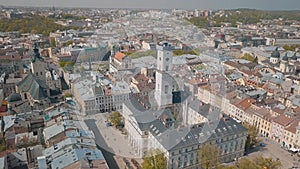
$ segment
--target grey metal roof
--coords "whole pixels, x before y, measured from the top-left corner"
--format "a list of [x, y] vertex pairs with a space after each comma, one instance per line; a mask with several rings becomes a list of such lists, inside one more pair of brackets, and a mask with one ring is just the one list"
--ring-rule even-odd
[[[85, 158], [89, 160], [105, 160], [105, 159], [101, 151], [97, 149], [75, 149], [71, 147], [71, 148], [62, 155], [53, 159], [51, 163], [51, 168], [56, 168], [60, 169], [68, 166], [80, 160]], [[60, 150], [63, 151], [65, 150]]]
[[20, 101], [21, 99], [21, 95], [18, 93], [12, 93], [12, 94], [8, 96], [7, 101], [10, 102]]
[[19, 83], [17, 85], [20, 92], [29, 92], [32, 97], [37, 100], [45, 98], [47, 98], [47, 95], [44, 90], [47, 89], [48, 89], [48, 87], [44, 82], [39, 79], [36, 78], [30, 73]]
[[167, 131], [167, 127], [164, 126], [161, 121], [158, 120], [159, 116], [163, 114], [164, 110], [147, 110], [140, 104], [136, 98], [132, 97], [130, 97], [132, 98], [125, 102], [126, 107], [131, 110], [131, 111], [133, 114], [133, 116], [136, 120], [138, 124], [141, 131], [147, 131], [147, 130], [153, 133], [156, 133], [153, 135], [156, 135], [165, 131], [166, 129]]
[[232, 119], [227, 117], [223, 117], [220, 121], [216, 121], [215, 123], [218, 123], [216, 128], [212, 127], [215, 125], [213, 123], [209, 124], [210, 123], [205, 123], [193, 126], [194, 127], [185, 127], [178, 129], [171, 129], [166, 131], [166, 132], [161, 135], [157, 136], [157, 138], [162, 145], [168, 150], [173, 150], [187, 147], [189, 146], [198, 145], [208, 141], [217, 139], [222, 138], [225, 136], [231, 135], [235, 135], [246, 132], [247, 130], [243, 126]]
[[296, 51], [293, 56], [290, 58], [293, 60], [297, 60], [297, 58], [296, 53], [297, 55]]
[[196, 99], [192, 101], [191, 101], [188, 106], [195, 111], [202, 115], [202, 116], [207, 117], [207, 116], [209, 112], [209, 110], [211, 106], [210, 104], [206, 104], [197, 99]]

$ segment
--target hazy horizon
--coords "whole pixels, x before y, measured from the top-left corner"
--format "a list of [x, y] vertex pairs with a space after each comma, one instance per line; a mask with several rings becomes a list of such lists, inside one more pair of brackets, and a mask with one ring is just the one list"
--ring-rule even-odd
[[245, 8], [265, 10], [300, 10], [300, 0], [288, 0], [284, 1], [280, 0], [221, 0], [212, 0], [210, 1], [204, 0], [149, 0], [93, 0], [47, 0], [49, 1], [43, 0], [0, 0], [0, 5], [9, 6], [21, 6], [44, 7], [65, 7], [88, 8], [140, 8], [163, 9], [181, 8], [184, 9], [228, 9]]

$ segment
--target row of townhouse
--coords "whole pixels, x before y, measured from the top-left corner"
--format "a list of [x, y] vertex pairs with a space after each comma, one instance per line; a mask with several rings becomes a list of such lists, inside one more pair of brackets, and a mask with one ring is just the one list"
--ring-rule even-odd
[[289, 148], [300, 148], [299, 137], [300, 137], [299, 133], [300, 125], [299, 120], [300, 118], [296, 111], [297, 108], [285, 108], [283, 105], [280, 109], [280, 106], [269, 108], [262, 106], [258, 106], [257, 101], [251, 98], [247, 98], [241, 99], [236, 97], [232, 98], [229, 98], [228, 95], [218, 99], [222, 99], [221, 104], [219, 103], [215, 104], [217, 95], [212, 92], [210, 92], [208, 87], [199, 87], [198, 94], [198, 98], [202, 101], [221, 108], [224, 112], [226, 114], [234, 119], [239, 122], [247, 123], [256, 127], [260, 135], [263, 136], [268, 137], [276, 141], [284, 147]]
[[119, 82], [112, 83], [112, 82], [104, 78], [102, 80], [98, 80], [86, 78], [82, 80], [80, 79], [72, 84], [72, 92], [84, 115], [91, 114], [115, 111], [119, 111], [122, 109], [122, 105], [124, 101], [128, 100], [129, 96], [131, 92], [129, 84], [123, 81]]

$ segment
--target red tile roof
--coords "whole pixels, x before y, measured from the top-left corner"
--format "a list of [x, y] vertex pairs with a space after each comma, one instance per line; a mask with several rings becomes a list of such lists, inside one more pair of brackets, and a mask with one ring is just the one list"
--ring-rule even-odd
[[4, 106], [4, 105], [0, 107], [0, 112], [6, 112], [7, 110], [7, 106]]
[[247, 98], [238, 103], [237, 107], [238, 105], [238, 107], [243, 109], [244, 110], [248, 108], [254, 103], [257, 102], [255, 100], [250, 98]]
[[124, 53], [118, 52], [115, 54], [115, 58], [119, 61], [122, 62], [123, 59], [126, 55]]

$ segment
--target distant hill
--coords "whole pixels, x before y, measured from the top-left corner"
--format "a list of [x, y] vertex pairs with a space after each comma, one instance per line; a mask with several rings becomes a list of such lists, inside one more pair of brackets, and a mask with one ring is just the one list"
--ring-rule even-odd
[[208, 18], [200, 17], [194, 17], [188, 20], [192, 23], [197, 26], [202, 27], [216, 26], [220, 26], [221, 22], [226, 22], [231, 23], [232, 27], [236, 25], [236, 22], [240, 22], [244, 24], [254, 24], [258, 22], [262, 19], [276, 19], [281, 18], [289, 20], [296, 20], [300, 21], [300, 12], [299, 10], [295, 11], [266, 11], [251, 9], [233, 9], [229, 10], [224, 10], [224, 12], [222, 16], [218, 15], [214, 15]]
[[69, 28], [55, 23], [55, 21], [53, 19], [40, 16], [32, 16], [30, 17], [18, 19], [1, 19], [0, 22], [0, 30], [1, 32], [18, 31], [21, 33], [35, 33], [42, 34], [48, 36], [50, 32], [52, 32], [58, 30], [63, 30]]

